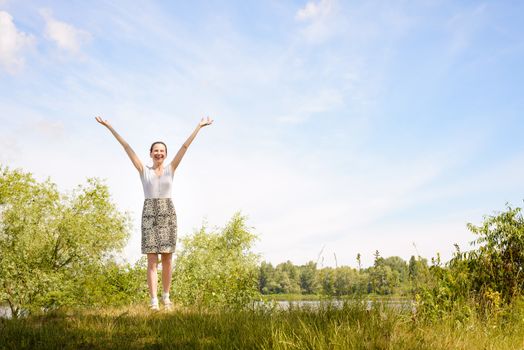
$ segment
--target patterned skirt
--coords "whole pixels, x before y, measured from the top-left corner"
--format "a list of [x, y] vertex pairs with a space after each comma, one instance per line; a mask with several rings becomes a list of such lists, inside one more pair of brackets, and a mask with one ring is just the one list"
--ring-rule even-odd
[[142, 230], [142, 241], [141, 248], [142, 254], [153, 253], [172, 253], [175, 251], [177, 236], [177, 219], [175, 209], [171, 198], [146, 198], [143, 205], [141, 232]]

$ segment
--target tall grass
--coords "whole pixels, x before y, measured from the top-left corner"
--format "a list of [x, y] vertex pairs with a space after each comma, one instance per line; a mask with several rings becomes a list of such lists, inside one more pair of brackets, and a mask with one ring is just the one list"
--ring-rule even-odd
[[437, 321], [427, 321], [405, 310], [396, 309], [377, 303], [370, 309], [360, 302], [348, 302], [339, 308], [324, 304], [315, 308], [292, 307], [286, 310], [265, 308], [241, 311], [212, 310], [178, 307], [173, 311], [153, 313], [141, 306], [118, 308], [58, 311], [22, 319], [0, 320], [0, 348], [7, 349], [218, 349], [505, 349], [524, 349], [524, 305], [520, 304], [490, 318], [485, 315], [474, 315], [466, 319], [460, 319], [452, 314]]

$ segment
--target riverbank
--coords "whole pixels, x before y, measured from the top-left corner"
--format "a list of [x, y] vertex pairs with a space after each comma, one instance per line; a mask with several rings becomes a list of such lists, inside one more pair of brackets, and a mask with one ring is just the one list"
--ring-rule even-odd
[[411, 296], [399, 295], [395, 294], [391, 295], [363, 294], [356, 297], [355, 295], [346, 295], [338, 297], [334, 296], [330, 296], [319, 294], [261, 294], [261, 299], [265, 301], [311, 301], [334, 300], [353, 300], [356, 298], [365, 300], [378, 301], [409, 301], [413, 299]]
[[0, 320], [0, 348], [4, 349], [139, 349], [143, 348], [210, 349], [218, 348], [225, 349], [382, 349], [521, 349], [524, 344], [524, 323], [521, 310], [514, 315], [496, 320], [483, 320], [473, 317], [467, 320], [459, 321], [451, 317], [432, 322], [423, 322], [407, 312], [393, 308], [384, 307], [379, 304], [368, 310], [361, 304], [349, 303], [340, 308], [324, 307], [313, 309], [294, 308], [289, 310], [262, 309], [254, 311], [212, 311], [178, 306], [171, 312], [151, 312], [144, 306], [116, 308], [58, 311], [38, 316], [30, 316], [24, 319]]

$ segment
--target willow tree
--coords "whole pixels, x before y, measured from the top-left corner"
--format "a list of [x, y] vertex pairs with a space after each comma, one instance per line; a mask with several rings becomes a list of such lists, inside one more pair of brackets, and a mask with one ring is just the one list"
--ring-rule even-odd
[[29, 173], [0, 166], [0, 300], [11, 308], [13, 317], [18, 317], [23, 310], [30, 311], [39, 308], [46, 308], [68, 302], [72, 295], [78, 296], [87, 272], [104, 263], [111, 253], [122, 248], [127, 240], [130, 226], [127, 215], [120, 213], [110, 199], [108, 188], [97, 179], [88, 179], [87, 184], [79, 186], [70, 193], [64, 194], [59, 192], [56, 185], [49, 180], [39, 182]]
[[182, 247], [178, 250], [176, 263], [173, 273], [173, 285], [175, 298], [185, 304], [207, 307], [227, 307], [240, 308], [250, 304], [258, 295], [258, 256], [251, 251], [256, 235], [251, 233], [245, 222], [245, 217], [237, 213], [230, 220], [223, 229], [216, 231], [210, 231], [204, 227], [190, 235], [182, 238]]

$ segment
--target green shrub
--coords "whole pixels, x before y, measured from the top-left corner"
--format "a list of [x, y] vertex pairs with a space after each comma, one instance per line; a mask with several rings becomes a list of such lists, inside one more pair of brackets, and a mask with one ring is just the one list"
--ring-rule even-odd
[[461, 317], [467, 317], [473, 313], [471, 309], [475, 309], [482, 314], [491, 317], [501, 311], [504, 305], [509, 305], [522, 296], [524, 289], [524, 220], [521, 213], [521, 208], [512, 208], [508, 206], [507, 211], [491, 216], [485, 217], [484, 221], [479, 227], [468, 223], [468, 228], [479, 237], [472, 243], [475, 249], [462, 253], [457, 245], [453, 258], [443, 267], [438, 258], [430, 268], [430, 276], [425, 285], [419, 288], [416, 296], [419, 313], [431, 318], [442, 317], [450, 312]]
[[14, 317], [19, 316], [23, 310], [27, 311], [44, 309], [62, 305], [79, 304], [84, 298], [80, 296], [85, 290], [83, 285], [77, 282], [83, 280], [88, 281], [91, 272], [101, 269], [104, 264], [109, 261], [112, 253], [122, 248], [127, 240], [129, 229], [129, 218], [118, 211], [110, 199], [108, 188], [96, 179], [88, 179], [87, 184], [68, 194], [61, 194], [50, 180], [38, 183], [30, 173], [0, 167], [0, 300], [8, 304]]
[[174, 269], [173, 284], [175, 298], [184, 304], [211, 307], [217, 306], [238, 307], [246, 306], [258, 296], [258, 256], [250, 251], [256, 236], [249, 231], [245, 223], [246, 218], [237, 212], [221, 232], [207, 232], [205, 227], [182, 240], [182, 247], [178, 253]]

